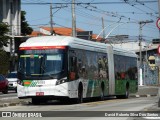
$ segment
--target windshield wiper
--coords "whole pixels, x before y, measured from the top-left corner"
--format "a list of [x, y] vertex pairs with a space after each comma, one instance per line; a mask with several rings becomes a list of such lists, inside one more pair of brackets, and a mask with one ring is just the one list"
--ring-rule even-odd
[[51, 75], [53, 74], [43, 74], [48, 72], [46, 71], [45, 66], [46, 54], [41, 58], [40, 63], [40, 72], [42, 75], [46, 75], [50, 77], [51, 78], [55, 78]]

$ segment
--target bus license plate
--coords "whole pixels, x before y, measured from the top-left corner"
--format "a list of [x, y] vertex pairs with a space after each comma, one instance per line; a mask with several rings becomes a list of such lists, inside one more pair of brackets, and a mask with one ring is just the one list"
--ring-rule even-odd
[[44, 92], [36, 92], [36, 96], [44, 96]]

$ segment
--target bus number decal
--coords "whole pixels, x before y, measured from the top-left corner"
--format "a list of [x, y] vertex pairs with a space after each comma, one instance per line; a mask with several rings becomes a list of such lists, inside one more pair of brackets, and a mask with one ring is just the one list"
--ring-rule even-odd
[[44, 96], [44, 92], [36, 92], [36, 96]]

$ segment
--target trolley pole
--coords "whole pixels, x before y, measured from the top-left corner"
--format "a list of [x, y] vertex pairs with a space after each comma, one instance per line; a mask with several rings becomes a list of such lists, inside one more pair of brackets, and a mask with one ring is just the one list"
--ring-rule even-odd
[[102, 23], [103, 35], [103, 40], [105, 40], [105, 31], [104, 28], [105, 30], [104, 22], [104, 18], [102, 16]]

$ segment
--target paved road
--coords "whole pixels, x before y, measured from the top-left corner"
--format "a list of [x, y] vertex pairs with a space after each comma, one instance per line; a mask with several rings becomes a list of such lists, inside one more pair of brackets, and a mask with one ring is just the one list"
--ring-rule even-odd
[[[18, 94], [13, 91], [9, 91], [9, 94], [4, 94], [0, 93], [0, 107], [5, 107], [3, 106], [7, 107], [5, 106], [15, 105], [20, 103], [24, 103], [25, 101], [25, 103], [31, 101], [30, 99], [18, 99], [17, 95]], [[154, 86], [139, 86], [138, 92], [134, 94], [130, 94], [130, 97], [144, 97], [153, 96], [157, 96], [158, 92], [158, 87]]]
[[[72, 111], [68, 113], [64, 112], [57, 112], [59, 113], [51, 112], [52, 113], [48, 112], [43, 113], [43, 115], [54, 116], [58, 116], [58, 118], [54, 117], [52, 118], [48, 117], [44, 120], [49, 119], [55, 120], [54, 119], [66, 120], [70, 118], [62, 117], [64, 115], [65, 117], [67, 113], [67, 116], [90, 116], [90, 117], [81, 117], [75, 118], [76, 117], [71, 117], [70, 120], [78, 120], [82, 119], [87, 120], [91, 119], [94, 120], [102, 120], [100, 119], [107, 120], [125, 120], [123, 119], [130, 120], [131, 120], [151, 119], [152, 118], [144, 117], [133, 117], [135, 118], [129, 117], [118, 117], [120, 118], [114, 117], [102, 117], [104, 115], [106, 111], [143, 111], [160, 111], [160, 108], [157, 107], [158, 100], [157, 93], [157, 87], [144, 86], [140, 86], [142, 87], [139, 87], [139, 91], [134, 95], [139, 95], [144, 97], [135, 98], [137, 97], [131, 97], [128, 99], [122, 99], [108, 98], [104, 101], [89, 101], [91, 102], [86, 101], [85, 103], [81, 104], [71, 104], [61, 103], [57, 101], [53, 101], [46, 104], [44, 104], [37, 106], [33, 105], [29, 102], [30, 100], [31, 99], [21, 100], [17, 99], [17, 95], [14, 91], [10, 91], [9, 94], [1, 94], [0, 92], [0, 105], [4, 104], [2, 103], [12, 103], [8, 106], [8, 104], [4, 105], [9, 107], [5, 107], [1, 106], [0, 111], [49, 111]], [[105, 111], [101, 113], [93, 112], [87, 112], [87, 113], [84, 111]], [[149, 97], [148, 94], [153, 95], [152, 97]], [[82, 111], [77, 113], [73, 111], [75, 111]], [[12, 118], [13, 120], [17, 120], [17, 118]], [[99, 116], [97, 115], [102, 116], [98, 118], [96, 116]], [[91, 117], [93, 114], [95, 117]], [[37, 118], [39, 119], [43, 119], [45, 118]], [[35, 118], [30, 118], [31, 120]], [[21, 103], [22, 104], [17, 104], [17, 103]], [[7, 119], [6, 117], [5, 120]]]
[[4, 93], [0, 92], [0, 100], [5, 99], [6, 99], [9, 98], [7, 99], [13, 98], [17, 98], [17, 93], [14, 92], [16, 91], [8, 91], [8, 94], [2, 94]]
[[[43, 115], [52, 116], [57, 116], [59, 117], [55, 117], [37, 118], [39, 119], [50, 119], [55, 120], [53, 119], [64, 120], [88, 120], [112, 120], [128, 120], [144, 119], [144, 117], [133, 118], [131, 117], [105, 117], [105, 113], [110, 111], [114, 111], [113, 113], [117, 112], [118, 111], [148, 111], [148, 108], [156, 104], [158, 100], [158, 97], [140, 97], [142, 98], [137, 98], [121, 99], [109, 98], [104, 101], [94, 101], [90, 102], [86, 101], [85, 103], [81, 104], [66, 104], [55, 101], [49, 102], [50, 103], [40, 105], [24, 104], [16, 106], [2, 107], [1, 106], [0, 111], [20, 111], [18, 112], [26, 111], [30, 112], [31, 111], [37, 112], [38, 111], [46, 111], [46, 112], [42, 112], [42, 117]], [[75, 116], [81, 116], [81, 115], [84, 116], [88, 115], [90, 117], [77, 117], [75, 118]], [[60, 111], [71, 111], [69, 113], [63, 112]], [[60, 112], [47, 112], [48, 111], [58, 111]], [[12, 120], [17, 120], [17, 118], [12, 118]], [[34, 119], [35, 120], [36, 118], [29, 118], [30, 120]], [[102, 113], [96, 112], [98, 111], [103, 111]], [[68, 117], [70, 118], [64, 116], [74, 116], [74, 117]], [[75, 111], [79, 111], [80, 112], [75, 112]], [[6, 120], [6, 119], [2, 118], [1, 120], [3, 119]], [[27, 118], [22, 118], [25, 119], [29, 119]], [[98, 116], [101, 115], [101, 117]]]

